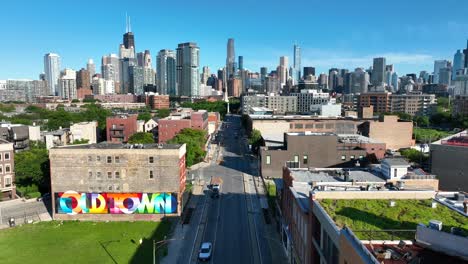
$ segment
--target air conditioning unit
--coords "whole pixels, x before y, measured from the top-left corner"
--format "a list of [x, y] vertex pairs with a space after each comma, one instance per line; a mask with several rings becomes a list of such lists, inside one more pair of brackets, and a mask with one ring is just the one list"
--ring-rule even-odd
[[442, 230], [442, 222], [437, 220], [430, 220], [429, 223], [429, 228], [440, 231]]

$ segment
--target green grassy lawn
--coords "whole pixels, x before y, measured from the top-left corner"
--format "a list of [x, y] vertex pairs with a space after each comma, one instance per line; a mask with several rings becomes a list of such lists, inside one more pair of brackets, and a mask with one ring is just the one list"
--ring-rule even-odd
[[[428, 225], [429, 220], [438, 220], [443, 222], [443, 230], [449, 232], [451, 227], [457, 227], [462, 229], [465, 234], [468, 234], [468, 219], [460, 214], [440, 204], [435, 209], [431, 208], [431, 200], [396, 200], [396, 207], [389, 207], [389, 200], [334, 200], [326, 199], [319, 202], [321, 205], [340, 228], [345, 225], [354, 231], [361, 230], [401, 230], [406, 229], [411, 230], [415, 230], [419, 222]], [[355, 232], [359, 239], [367, 239], [366, 234]], [[401, 234], [404, 238], [410, 239], [414, 237], [414, 234], [407, 234], [412, 237], [405, 237]]]
[[421, 143], [426, 142], [433, 142], [445, 137], [449, 136], [450, 134], [449, 132], [432, 129], [426, 128], [414, 128], [413, 132], [415, 136], [416, 141]]
[[272, 181], [267, 181], [266, 185], [267, 189], [267, 197], [269, 206], [272, 211], [275, 212], [276, 208], [275, 209], [276, 191], [276, 186], [274, 182]]
[[[128, 263], [152, 263], [152, 239], [160, 240], [167, 234], [170, 228], [170, 222], [88, 222], [66, 221], [62, 223], [57, 221], [25, 225], [14, 228], [0, 230], [0, 263]], [[139, 244], [140, 237], [144, 243]]]

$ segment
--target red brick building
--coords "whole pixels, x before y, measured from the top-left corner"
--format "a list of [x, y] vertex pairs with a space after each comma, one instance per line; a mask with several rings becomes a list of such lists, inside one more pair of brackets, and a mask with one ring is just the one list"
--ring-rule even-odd
[[182, 115], [175, 116], [173, 115], [163, 119], [159, 119], [158, 129], [158, 143], [164, 143], [176, 136], [180, 131], [186, 128], [190, 128], [203, 130], [208, 131], [208, 112], [204, 110], [201, 110], [196, 112], [191, 112], [190, 115], [186, 115], [185, 111]]
[[108, 117], [106, 120], [106, 127], [107, 141], [115, 143], [122, 143], [120, 142], [126, 143], [131, 135], [137, 132], [138, 128], [137, 123], [137, 115], [118, 115], [120, 116]]
[[83, 99], [87, 97], [85, 96], [89, 96], [93, 94], [92, 90], [88, 88], [79, 88], [81, 89], [77, 89], [77, 98], [79, 99]]
[[148, 105], [152, 108], [150, 109], [169, 109], [170, 105], [169, 95], [149, 95], [148, 101]]

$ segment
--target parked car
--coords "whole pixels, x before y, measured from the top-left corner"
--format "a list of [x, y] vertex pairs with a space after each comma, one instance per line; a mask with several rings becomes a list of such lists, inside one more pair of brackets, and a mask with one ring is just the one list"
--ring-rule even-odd
[[210, 242], [203, 242], [199, 251], [199, 254], [198, 259], [201, 261], [206, 261], [210, 260], [212, 253], [212, 243]]

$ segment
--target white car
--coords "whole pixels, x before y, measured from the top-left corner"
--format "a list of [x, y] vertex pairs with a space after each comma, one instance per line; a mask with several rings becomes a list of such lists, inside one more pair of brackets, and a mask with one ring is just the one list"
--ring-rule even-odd
[[211, 258], [212, 252], [212, 243], [210, 242], [203, 242], [199, 251], [199, 254], [198, 259], [201, 261], [207, 261]]

